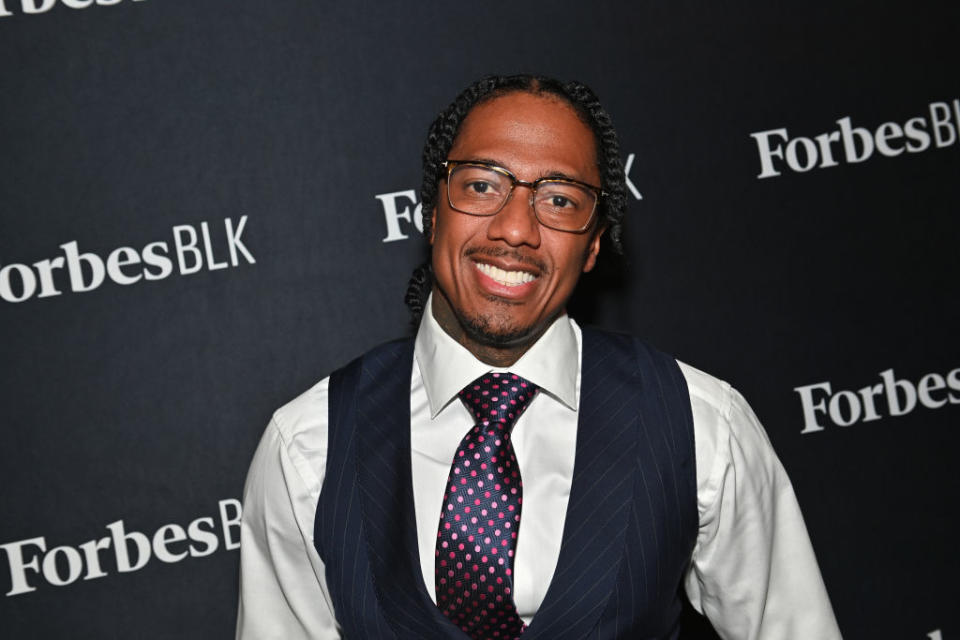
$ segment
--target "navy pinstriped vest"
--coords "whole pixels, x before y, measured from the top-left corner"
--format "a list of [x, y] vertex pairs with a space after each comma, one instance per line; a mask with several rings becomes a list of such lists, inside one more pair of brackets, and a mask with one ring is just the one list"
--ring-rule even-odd
[[[675, 360], [632, 338], [584, 328], [581, 395], [574, 475], [558, 564], [543, 603], [523, 636], [524, 640], [560, 640], [588, 638], [671, 639], [677, 638], [682, 578], [689, 561], [698, 528], [695, 457], [691, 408], [685, 380]], [[410, 465], [409, 387], [414, 341], [405, 339], [376, 348], [332, 375], [329, 390], [329, 447], [326, 474], [317, 509], [314, 542], [326, 568], [327, 583], [343, 637], [354, 639], [461, 639], [467, 637], [434, 606], [424, 585], [419, 562]]]

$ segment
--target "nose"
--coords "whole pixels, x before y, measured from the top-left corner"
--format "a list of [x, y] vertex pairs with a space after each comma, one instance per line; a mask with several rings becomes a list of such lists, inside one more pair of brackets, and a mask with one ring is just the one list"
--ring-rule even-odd
[[488, 238], [492, 240], [501, 240], [512, 246], [526, 245], [537, 249], [540, 244], [540, 225], [535, 213], [533, 205], [533, 193], [527, 186], [517, 185], [500, 211], [492, 217], [488, 229]]

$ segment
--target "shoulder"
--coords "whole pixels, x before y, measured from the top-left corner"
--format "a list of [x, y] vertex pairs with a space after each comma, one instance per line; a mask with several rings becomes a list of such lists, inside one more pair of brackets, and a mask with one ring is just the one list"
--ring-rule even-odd
[[605, 343], [615, 348], [631, 351], [635, 354], [641, 352], [671, 366], [676, 366], [682, 374], [689, 392], [692, 407], [695, 411], [699, 408], [704, 418], [709, 417], [714, 420], [723, 417], [728, 419], [734, 402], [746, 404], [742, 397], [726, 382], [679, 360], [639, 337], [626, 333], [589, 326], [578, 327], [585, 339]]
[[[641, 338], [627, 333], [588, 326], [578, 328], [582, 337], [583, 363], [606, 366], [611, 355], [615, 356], [614, 360], [622, 360], [624, 365], [637, 372], [644, 367], [652, 366], [660, 372], [669, 372], [675, 377], [678, 363], [673, 357]], [[578, 326], [571, 320], [575, 327]]]
[[260, 442], [247, 478], [248, 492], [256, 483], [290, 487], [302, 485], [310, 495], [317, 495], [323, 480], [327, 457], [328, 423], [327, 402], [329, 382], [328, 376], [275, 411]]
[[272, 422], [283, 441], [289, 445], [296, 442], [310, 449], [308, 440], [325, 437], [327, 418], [327, 410], [330, 378], [328, 375], [310, 388], [282, 406], [274, 412]]
[[741, 439], [748, 439], [759, 436], [762, 440], [767, 441], [767, 437], [751, 407], [744, 397], [728, 383], [685, 363], [677, 361], [687, 383], [692, 407], [696, 419], [702, 423], [698, 429], [698, 436], [701, 430], [712, 432], [724, 427], [732, 431], [732, 436]]
[[768, 476], [775, 471], [776, 457], [764, 428], [744, 397], [728, 383], [678, 360], [679, 366], [687, 382], [694, 421], [694, 432], [697, 460], [698, 484], [702, 492], [718, 488], [722, 478], [733, 468], [738, 468], [758, 477]]
[[327, 452], [327, 421], [326, 398], [329, 379], [325, 378], [276, 411], [263, 433], [248, 470], [244, 491], [244, 520], [250, 523], [258, 522], [264, 526], [271, 513], [276, 516], [278, 505], [288, 504], [303, 515], [309, 513], [311, 504], [319, 494], [325, 471]]
[[683, 362], [677, 361], [687, 383], [693, 410], [708, 423], [722, 422], [740, 431], [757, 420], [745, 398], [727, 382]]
[[728, 383], [683, 362], [676, 361], [686, 381], [694, 426], [694, 438], [696, 454], [698, 486], [702, 489], [704, 480], [716, 474], [723, 461], [727, 456], [725, 443], [728, 439], [730, 431], [730, 410], [734, 391]]
[[305, 451], [325, 449], [328, 425], [328, 408], [331, 401], [331, 394], [337, 392], [344, 382], [348, 387], [352, 384], [347, 378], [357, 375], [364, 364], [385, 363], [411, 349], [413, 342], [411, 338], [403, 338], [382, 344], [371, 349], [321, 380], [274, 412], [272, 424], [287, 447]]
[[734, 396], [740, 396], [727, 382], [704, 372], [690, 365], [678, 360], [677, 363], [686, 381], [692, 405], [695, 411], [699, 409], [703, 417], [713, 420], [728, 419]]

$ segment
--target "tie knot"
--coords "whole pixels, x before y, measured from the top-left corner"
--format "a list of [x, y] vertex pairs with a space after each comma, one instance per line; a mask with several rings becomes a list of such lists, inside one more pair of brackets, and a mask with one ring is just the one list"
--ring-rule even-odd
[[512, 373], [504, 373], [487, 373], [468, 385], [458, 394], [467, 408], [479, 423], [490, 422], [501, 422], [508, 431], [539, 390], [538, 386]]

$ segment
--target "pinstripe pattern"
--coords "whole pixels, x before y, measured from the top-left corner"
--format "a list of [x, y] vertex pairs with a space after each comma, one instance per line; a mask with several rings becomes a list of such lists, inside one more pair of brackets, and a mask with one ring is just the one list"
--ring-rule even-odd
[[349, 428], [332, 428], [332, 425], [350, 425], [355, 408], [355, 397], [350, 392], [356, 389], [360, 370], [360, 359], [331, 376], [329, 404], [330, 429], [328, 435], [328, 450], [339, 452], [338, 456], [330, 456], [318, 506], [314, 529], [314, 543], [321, 557], [325, 560], [327, 584], [338, 586], [329, 590], [336, 615], [346, 637], [363, 637], [362, 633], [352, 633], [358, 629], [372, 629], [378, 638], [390, 636], [379, 633], [385, 628], [372, 587], [372, 578], [364, 547], [356, 544], [344, 544], [342, 533], [346, 531], [362, 532], [363, 526], [358, 497], [355, 489], [355, 471], [351, 462], [355, 460], [356, 432]]
[[327, 477], [321, 493], [315, 527], [315, 543], [325, 562], [328, 582], [338, 622], [345, 638], [466, 638], [440, 612], [427, 595], [419, 567], [410, 468], [409, 421], [409, 379], [414, 349], [411, 341], [400, 341], [381, 346], [331, 376], [329, 408], [330, 417]]
[[[598, 626], [591, 637], [600, 638], [674, 639], [678, 636], [682, 581], [695, 541], [698, 525], [696, 501], [696, 474], [692, 416], [686, 382], [675, 361], [639, 341], [633, 340], [640, 385], [633, 497], [629, 507], [629, 530], [617, 584]], [[584, 331], [584, 349], [586, 358], [588, 332]]]
[[[523, 635], [524, 639], [635, 638], [676, 638], [680, 607], [679, 590], [697, 531], [696, 488], [692, 416], [685, 381], [674, 360], [631, 338], [584, 329], [581, 398], [574, 477], [556, 573], [536, 617]], [[410, 471], [409, 410], [409, 378], [413, 355], [413, 341], [398, 341], [378, 348], [331, 376], [328, 468], [316, 518], [315, 543], [325, 563], [334, 608], [346, 638], [467, 638], [447, 620], [429, 598], [420, 573]]]

